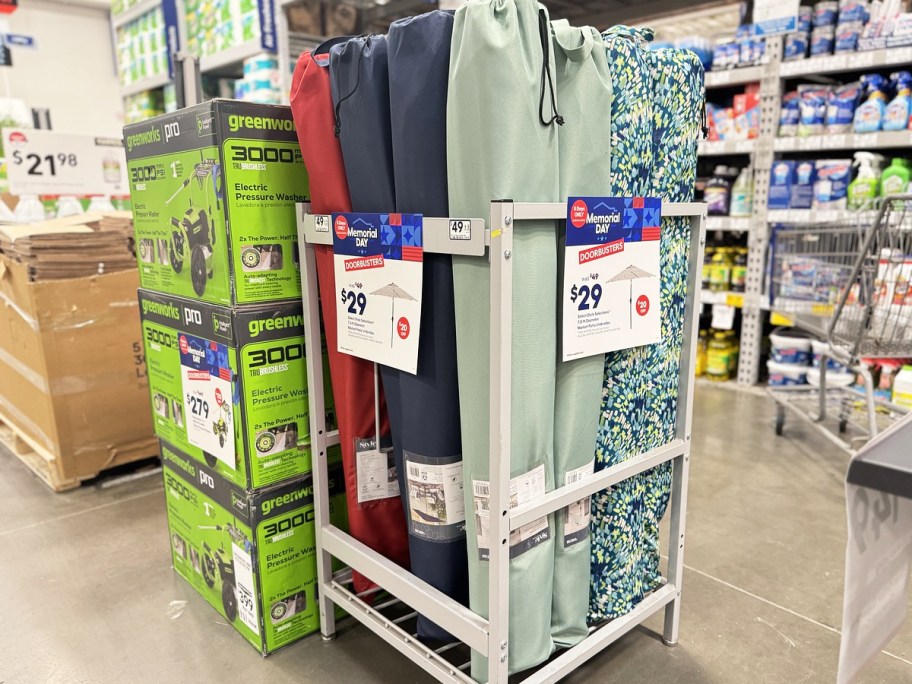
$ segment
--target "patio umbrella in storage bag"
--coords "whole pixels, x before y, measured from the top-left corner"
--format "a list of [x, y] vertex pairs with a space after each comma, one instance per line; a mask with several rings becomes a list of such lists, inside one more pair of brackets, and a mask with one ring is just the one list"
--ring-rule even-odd
[[[612, 94], [608, 62], [599, 32], [591, 27], [576, 28], [562, 20], [551, 23], [558, 108], [566, 123], [558, 129], [559, 151], [559, 199], [565, 203], [569, 196], [603, 196], [609, 193], [611, 132], [607, 120], [610, 115]], [[558, 348], [554, 421], [554, 452], [555, 486], [562, 486], [592, 473], [604, 368], [604, 354], [563, 362]], [[586, 637], [590, 571], [589, 502], [587, 498], [559, 512], [555, 519], [556, 528], [551, 630], [555, 645], [571, 647]], [[557, 257], [559, 269], [558, 287], [562, 289], [565, 238], [562, 230]], [[559, 321], [563, 302], [561, 297], [558, 312]]]
[[[390, 415], [400, 487], [408, 527], [412, 571], [420, 578], [464, 605], [468, 605], [468, 564], [466, 552], [462, 465], [452, 263], [452, 256], [425, 252], [421, 324], [417, 376], [383, 366], [382, 378], [387, 397], [396, 396], [399, 409]], [[397, 211], [439, 217], [448, 216], [446, 149], [446, 101], [453, 13], [434, 11], [394, 22], [389, 29], [389, 80], [396, 205]], [[419, 614], [417, 628], [418, 637], [448, 641], [453, 638], [446, 631]]]
[[[611, 130], [622, 136], [622, 159], [629, 162], [644, 156], [660, 163], [646, 165], [647, 177], [637, 173], [614, 177], [624, 183], [633, 180], [631, 191], [616, 193], [660, 196], [665, 201], [692, 201], [696, 166], [696, 149], [703, 103], [703, 70], [696, 57], [686, 51], [666, 50], [646, 51], [639, 45], [652, 34], [618, 26], [603, 34], [611, 63], [629, 67], [613, 69], [613, 75], [628, 82], [624, 95], [636, 95], [636, 99], [616, 97]], [[677, 382], [683, 338], [683, 316], [686, 293], [689, 223], [685, 217], [662, 219], [660, 243], [660, 269], [661, 343], [607, 354], [597, 457], [598, 468], [612, 466], [673, 439], [676, 418]], [[612, 619], [628, 612], [660, 583], [658, 525], [668, 503], [671, 480], [671, 464], [665, 464], [592, 497], [592, 578], [590, 620]], [[633, 123], [649, 120], [648, 150]], [[641, 115], [644, 101], [650, 112], [647, 120]]]
[[[550, 49], [547, 11], [533, 0], [470, 0], [455, 12], [447, 103], [447, 162], [450, 215], [464, 217], [488, 217], [491, 199], [551, 202], [559, 200], [557, 116], [552, 101], [554, 64]], [[511, 475], [516, 483], [518, 500], [529, 500], [554, 487], [554, 409], [556, 361], [557, 237], [555, 221], [525, 221], [514, 230], [513, 255]], [[487, 617], [488, 585], [487, 539], [489, 479], [490, 264], [485, 258], [453, 256], [459, 390], [467, 516], [466, 525], [471, 609]], [[509, 668], [512, 673], [546, 661], [554, 648], [550, 630], [554, 559], [554, 530], [550, 516], [531, 533], [510, 537], [510, 613]], [[472, 674], [477, 678], [485, 678], [487, 661], [473, 652]]]
[[[336, 294], [332, 246], [316, 245], [315, 249], [320, 292], [332, 383], [343, 458], [350, 532], [352, 536], [402, 566], [408, 568], [408, 549], [401, 503], [397, 497], [359, 503], [355, 438], [375, 436], [374, 376], [372, 363], [337, 351]], [[313, 53], [303, 53], [295, 68], [291, 96], [291, 106], [304, 161], [313, 179], [310, 184], [312, 211], [322, 213], [352, 210], [339, 142], [334, 135], [334, 117], [328, 70], [328, 50], [338, 39], [320, 46]], [[355, 591], [361, 592], [373, 586], [368, 579], [355, 573]], [[381, 398], [381, 436], [389, 433], [385, 404]]]

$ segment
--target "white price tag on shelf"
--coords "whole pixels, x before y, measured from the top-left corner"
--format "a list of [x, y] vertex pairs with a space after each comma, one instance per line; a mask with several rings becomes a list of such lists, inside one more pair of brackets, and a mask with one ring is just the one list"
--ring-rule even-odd
[[846, 147], [847, 140], [847, 136], [844, 134], [837, 134], [835, 135], [831, 135], [826, 137], [827, 147], [833, 149]]
[[725, 304], [713, 304], [712, 309], [712, 314], [711, 327], [720, 330], [730, 330], [734, 327], [735, 307]]
[[906, 64], [912, 62], [912, 46], [908, 47], [896, 48], [891, 49], [886, 52], [885, 63], [890, 64]]
[[875, 53], [872, 51], [867, 51], [865, 52], [857, 52], [851, 55], [850, 66], [853, 68], [866, 68], [875, 64]]
[[64, 134], [43, 130], [3, 128], [3, 137], [10, 193], [16, 195], [128, 195], [129, 191], [125, 153], [122, 139]]
[[329, 233], [331, 221], [331, 216], [327, 215], [314, 215], [314, 230], [318, 233]]

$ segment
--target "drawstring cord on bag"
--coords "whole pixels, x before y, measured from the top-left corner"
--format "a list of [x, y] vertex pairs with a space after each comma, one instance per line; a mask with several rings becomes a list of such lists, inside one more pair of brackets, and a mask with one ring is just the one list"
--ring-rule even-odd
[[[548, 22], [545, 10], [539, 9], [539, 30], [543, 53], [543, 58], [540, 91], [540, 105], [539, 109], [540, 121], [543, 126], [549, 126], [556, 122], [560, 126], [564, 125], [564, 120], [557, 110], [555, 93], [550, 66], [550, 39]], [[546, 121], [544, 113], [546, 79], [550, 94], [551, 107], [553, 114], [550, 120]]]
[[[361, 74], [361, 61], [360, 59], [356, 73], [356, 80], [354, 85], [350, 92], [339, 99], [334, 108], [334, 134], [336, 138], [340, 138], [341, 126], [341, 108], [342, 104], [355, 94], [360, 84]], [[354, 38], [345, 43], [340, 54], [340, 60], [349, 46], [357, 38]], [[364, 36], [366, 47], [370, 45], [371, 36]]]
[[703, 139], [707, 139], [709, 131], [707, 113], [707, 109], [705, 99], [704, 100], [702, 110], [702, 131]]

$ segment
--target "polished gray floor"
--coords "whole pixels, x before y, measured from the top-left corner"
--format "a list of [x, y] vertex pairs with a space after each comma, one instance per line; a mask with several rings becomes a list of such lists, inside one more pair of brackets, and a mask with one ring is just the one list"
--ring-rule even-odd
[[[312, 636], [264, 660], [171, 570], [161, 487], [156, 476], [105, 488], [89, 487], [55, 496], [9, 453], [0, 452], [0, 684], [27, 682], [289, 682], [400, 683], [430, 681], [423, 673], [362, 628], [348, 628], [331, 644]], [[763, 396], [703, 386], [697, 392], [681, 638], [677, 648], [666, 648], [651, 630], [660, 629], [660, 617], [630, 634], [565, 681], [635, 683], [834, 682], [838, 650], [845, 537], [843, 476], [847, 458], [808, 430], [790, 423], [785, 439], [773, 436], [770, 402]], [[912, 682], [912, 627], [907, 626], [868, 669], [864, 682]]]

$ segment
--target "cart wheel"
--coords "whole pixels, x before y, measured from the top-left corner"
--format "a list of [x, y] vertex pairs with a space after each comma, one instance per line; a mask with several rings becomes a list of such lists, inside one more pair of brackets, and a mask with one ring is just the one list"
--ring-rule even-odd
[[848, 424], [847, 419], [844, 418], [840, 420], [839, 425], [839, 433], [844, 435], [847, 431], [847, 426]]
[[207, 586], [211, 588], [213, 587], [215, 582], [216, 566], [214, 558], [208, 553], [203, 556], [202, 563], [202, 572], [203, 578]]
[[782, 436], [784, 428], [785, 420], [785, 412], [782, 408], [777, 411], [775, 426], [775, 431], [777, 436]]
[[205, 462], [210, 468], [215, 468], [218, 462], [217, 457], [209, 453], [204, 451], [203, 454]]
[[207, 278], [207, 267], [205, 254], [203, 248], [198, 245], [193, 248], [191, 255], [191, 281], [196, 295], [202, 297], [205, 291]]
[[235, 594], [235, 590], [232, 584], [225, 582], [222, 586], [222, 595], [223, 607], [225, 611], [225, 615], [229, 622], [233, 622], [237, 616], [237, 600]]

